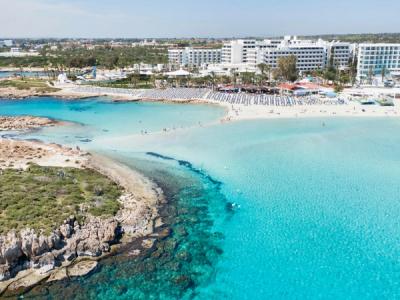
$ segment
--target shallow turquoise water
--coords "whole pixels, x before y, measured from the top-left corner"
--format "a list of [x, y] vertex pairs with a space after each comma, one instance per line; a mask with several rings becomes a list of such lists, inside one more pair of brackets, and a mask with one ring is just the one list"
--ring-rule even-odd
[[[196, 285], [195, 297], [199, 299], [257, 299], [280, 298], [367, 299], [386, 298], [395, 299], [400, 297], [400, 187], [398, 183], [400, 176], [400, 121], [395, 119], [315, 119], [250, 121], [225, 124], [214, 122], [223, 112], [209, 106], [183, 106], [159, 104], [114, 104], [90, 100], [72, 104], [50, 100], [38, 101], [32, 103], [22, 102], [0, 103], [0, 114], [36, 114], [82, 123], [82, 125], [59, 129], [46, 129], [28, 136], [80, 144], [87, 148], [102, 151], [133, 164], [143, 159], [164, 164], [169, 162], [147, 156], [145, 152], [150, 151], [190, 162], [206, 174], [222, 182], [220, 200], [208, 202], [209, 208], [208, 215], [213, 219], [212, 232], [223, 232], [224, 238], [220, 245], [223, 252], [212, 265], [213, 269], [203, 283]], [[242, 209], [227, 219], [225, 214], [211, 212], [219, 211], [222, 199], [239, 203]], [[165, 133], [161, 129], [175, 126], [176, 130]], [[144, 127], [151, 133], [145, 136], [140, 133]], [[81, 142], [81, 135], [89, 138], [91, 142]], [[129, 294], [113, 295], [117, 298], [128, 298]], [[111, 298], [110, 294], [104, 293], [97, 298]], [[113, 281], [103, 283], [112, 290]], [[101, 275], [102, 270], [85, 281]]]
[[0, 71], [0, 78], [13, 77], [16, 75], [19, 76], [22, 74], [23, 76], [30, 77], [41, 77], [46, 76], [48, 75], [44, 72], [38, 72], [22, 71], [24, 72], [16, 71], [15, 72], [9, 71]]

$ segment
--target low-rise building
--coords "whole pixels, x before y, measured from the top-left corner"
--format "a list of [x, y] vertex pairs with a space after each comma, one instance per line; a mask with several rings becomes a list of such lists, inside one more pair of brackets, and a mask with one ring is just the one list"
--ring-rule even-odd
[[1, 41], [0, 42], [0, 47], [12, 47], [13, 45], [13, 41], [11, 40], [3, 40]]

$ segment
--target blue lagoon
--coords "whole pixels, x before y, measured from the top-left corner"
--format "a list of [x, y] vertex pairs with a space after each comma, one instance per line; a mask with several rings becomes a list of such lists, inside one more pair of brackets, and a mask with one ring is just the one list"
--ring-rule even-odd
[[[168, 198], [168, 203], [161, 212], [172, 233], [147, 255], [136, 258], [129, 256], [129, 245], [113, 256], [103, 260], [95, 272], [85, 277], [38, 286], [25, 294], [26, 299], [58, 299], [63, 296], [78, 299], [229, 299], [367, 299], [400, 297], [400, 208], [398, 179], [400, 175], [400, 121], [396, 118], [320, 118], [243, 121], [222, 124], [218, 121], [225, 113], [220, 107], [206, 105], [183, 105], [152, 103], [114, 103], [105, 98], [67, 101], [50, 98], [39, 98], [16, 101], [0, 100], [0, 115], [27, 115], [44, 116], [71, 122], [73, 124], [21, 134], [10, 133], [16, 138], [41, 140], [79, 146], [86, 150], [102, 153], [143, 173], [162, 187]], [[237, 203], [241, 208], [232, 212], [226, 209], [228, 203]]]

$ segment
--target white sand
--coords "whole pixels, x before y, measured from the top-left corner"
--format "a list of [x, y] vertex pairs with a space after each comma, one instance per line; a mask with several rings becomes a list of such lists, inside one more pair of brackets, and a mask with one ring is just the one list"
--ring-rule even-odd
[[231, 121], [257, 119], [297, 118], [322, 117], [400, 117], [400, 100], [395, 100], [395, 106], [389, 107], [391, 106], [366, 105], [362, 105], [356, 102], [351, 102], [350, 104], [340, 105], [315, 105], [293, 106], [288, 107], [253, 105], [249, 106], [236, 104], [232, 105], [227, 103], [222, 103], [215, 101], [208, 101], [211, 103], [221, 105], [227, 109], [227, 114], [222, 121]]

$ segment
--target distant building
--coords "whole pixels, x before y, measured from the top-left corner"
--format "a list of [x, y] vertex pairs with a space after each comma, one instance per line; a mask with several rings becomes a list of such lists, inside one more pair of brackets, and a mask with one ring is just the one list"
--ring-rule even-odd
[[181, 66], [200, 66], [204, 64], [212, 64], [221, 63], [221, 49], [194, 48], [190, 47], [185, 48], [169, 49], [168, 52], [169, 63], [172, 65]]
[[39, 54], [39, 52], [33, 49], [32, 49], [28, 51], [21, 51], [21, 49], [16, 47], [12, 47], [9, 52], [0, 52], [0, 56], [3, 57], [17, 57], [34, 56], [38, 56]]
[[400, 74], [400, 44], [360, 44], [358, 50], [358, 60], [357, 81], [362, 82], [368, 80], [377, 75], [381, 75], [384, 71], [385, 74], [394, 76]]
[[140, 47], [153, 46], [157, 46], [158, 44], [158, 42], [154, 39], [150, 41], [149, 41], [146, 39], [142, 40], [144, 41], [136, 42], [132, 43], [132, 46], [135, 47], [139, 46]]
[[13, 45], [13, 41], [11, 40], [2, 40], [4, 41], [0, 41], [0, 47], [12, 47]]

